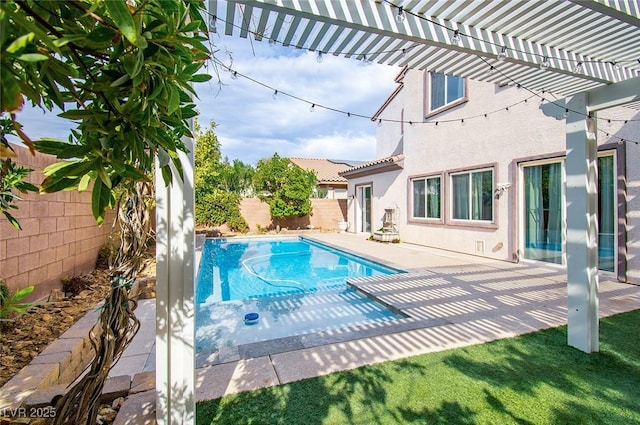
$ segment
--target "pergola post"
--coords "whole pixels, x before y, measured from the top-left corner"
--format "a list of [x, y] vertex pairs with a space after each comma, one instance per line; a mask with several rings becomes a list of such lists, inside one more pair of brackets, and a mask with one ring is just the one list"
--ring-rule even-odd
[[194, 277], [195, 253], [193, 167], [193, 141], [185, 138], [184, 143], [190, 153], [178, 152], [182, 164], [184, 181], [173, 168], [174, 177], [170, 186], [165, 187], [160, 170], [156, 168], [156, 251], [157, 261], [156, 316], [156, 415], [157, 423], [161, 425], [186, 425], [195, 423], [195, 366]]
[[566, 167], [567, 233], [566, 242], [567, 264], [568, 306], [568, 344], [588, 353], [598, 351], [599, 333], [598, 310], [597, 193], [597, 156], [596, 121], [588, 120], [588, 93], [584, 92], [567, 99], [566, 108], [567, 112], [566, 125]]

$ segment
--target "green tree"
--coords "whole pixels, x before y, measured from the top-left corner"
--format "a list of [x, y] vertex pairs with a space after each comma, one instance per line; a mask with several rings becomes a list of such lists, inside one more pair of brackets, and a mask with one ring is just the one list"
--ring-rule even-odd
[[229, 166], [228, 161], [221, 162], [220, 144], [214, 131], [216, 126], [214, 122], [210, 122], [209, 128], [203, 132], [197, 121], [194, 127], [196, 144], [194, 155], [195, 159], [194, 173], [196, 205], [195, 210], [195, 220], [198, 225], [217, 226], [226, 222], [230, 230], [244, 232], [248, 231], [248, 226], [240, 213], [240, 203], [241, 199], [239, 187], [235, 182], [241, 180], [241, 175], [235, 176], [233, 167]]
[[303, 217], [311, 214], [312, 208], [310, 197], [316, 184], [316, 174], [312, 171], [307, 171], [294, 164], [288, 158], [281, 158], [277, 153], [268, 159], [263, 159], [258, 162], [253, 180], [254, 188], [261, 200], [269, 204], [271, 217], [278, 223], [280, 219], [294, 216]]
[[246, 164], [238, 159], [234, 159], [233, 163], [230, 164], [226, 157], [222, 164], [221, 174], [220, 178], [221, 188], [228, 191], [244, 196], [249, 196], [253, 193], [252, 186], [252, 181], [255, 170], [250, 164]]
[[[91, 190], [93, 215], [98, 223], [103, 223], [106, 208], [117, 206], [120, 232], [120, 244], [110, 263], [111, 291], [104, 303], [96, 328], [90, 335], [97, 353], [87, 372], [58, 402], [55, 422], [59, 424], [90, 424], [95, 422], [100, 395], [109, 370], [136, 333], [139, 325], [133, 313], [136, 304], [130, 300], [129, 291], [140, 267], [140, 260], [149, 229], [149, 199], [152, 195], [151, 182], [156, 159], [166, 185], [173, 179], [171, 165], [183, 176], [178, 151], [186, 149], [181, 137], [192, 137], [188, 120], [196, 116], [192, 83], [208, 81], [211, 75], [198, 72], [209, 58], [206, 23], [201, 14], [205, 4], [198, 0], [115, 0], [101, 1], [79, 0], [61, 1], [7, 0], [0, 2], [0, 66], [1, 118], [7, 120], [24, 143], [61, 160], [43, 170], [46, 176], [39, 189], [45, 193], [68, 189]], [[18, 121], [19, 112], [26, 101], [50, 111], [56, 106], [63, 111], [59, 116], [75, 123], [68, 140], [43, 139], [32, 143]]]

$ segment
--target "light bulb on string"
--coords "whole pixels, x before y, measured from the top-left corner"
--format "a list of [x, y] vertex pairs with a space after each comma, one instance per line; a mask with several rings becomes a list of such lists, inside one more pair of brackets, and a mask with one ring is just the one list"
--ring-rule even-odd
[[309, 109], [310, 112], [314, 112], [315, 110], [315, 104], [312, 104]]
[[565, 108], [565, 110], [563, 114], [563, 117], [566, 118], [567, 118], [569, 114], [569, 110]]
[[459, 30], [455, 30], [453, 35], [451, 39], [451, 44], [455, 45], [459, 45], [461, 42], [461, 38], [459, 32]]
[[488, 74], [494, 74], [496, 70], [497, 69], [493, 66], [491, 66], [488, 71]]
[[547, 57], [548, 56], [544, 56], [542, 61], [540, 64], [540, 69], [544, 71], [548, 70], [550, 64]]
[[396, 16], [396, 21], [399, 25], [400, 24], [404, 23], [406, 18], [404, 12], [403, 7], [398, 7], [398, 13]]
[[216, 25], [217, 21], [217, 16], [215, 15], [214, 14], [211, 18], [210, 23], [211, 33], [217, 34], [217, 29]]
[[582, 68], [582, 62], [578, 61], [573, 69], [573, 72], [576, 73], [576, 74], [581, 72]]
[[274, 93], [272, 95], [272, 99], [275, 99], [273, 100], [277, 99], [278, 91], [279, 90], [274, 90]]
[[404, 47], [401, 52], [401, 57], [403, 60], [406, 56], [406, 50]]
[[276, 42], [273, 38], [269, 38], [268, 43], [270, 46], [274, 46]]
[[502, 46], [501, 50], [497, 57], [498, 61], [502, 61], [506, 60], [507, 56], [507, 48], [506, 46]]
[[323, 61], [323, 54], [320, 50], [319, 52], [318, 50], [316, 58], [317, 63], [322, 63]]
[[238, 78], [237, 71], [233, 71], [231, 75], [231, 77], [233, 80], [237, 80]]

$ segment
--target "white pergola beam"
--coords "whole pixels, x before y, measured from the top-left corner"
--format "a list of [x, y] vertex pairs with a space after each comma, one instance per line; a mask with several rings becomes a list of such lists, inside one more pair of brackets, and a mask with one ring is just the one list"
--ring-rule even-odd
[[635, 102], [640, 101], [640, 76], [632, 79], [627, 80], [607, 86], [603, 86], [593, 89], [588, 92], [588, 107], [589, 111], [596, 111]]

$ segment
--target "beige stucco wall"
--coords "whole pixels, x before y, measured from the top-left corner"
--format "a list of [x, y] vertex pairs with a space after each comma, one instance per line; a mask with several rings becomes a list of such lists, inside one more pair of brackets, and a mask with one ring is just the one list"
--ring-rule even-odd
[[[312, 199], [313, 212], [311, 216], [285, 220], [280, 223], [281, 228], [285, 228], [293, 230], [298, 229], [305, 229], [308, 225], [312, 225], [314, 229], [330, 231], [338, 230], [338, 222], [342, 221], [346, 219], [347, 199]], [[259, 224], [262, 228], [269, 229], [276, 227], [271, 219], [268, 205], [257, 198], [243, 198], [240, 205], [240, 210], [241, 214], [249, 226], [250, 231], [257, 231]]]
[[[355, 185], [373, 182], [373, 229], [379, 224], [385, 208], [398, 204], [399, 208], [399, 228], [402, 241], [511, 261], [519, 259], [518, 220], [518, 206], [521, 180], [516, 159], [535, 158], [552, 155], [564, 156], [565, 149], [565, 122], [544, 115], [540, 107], [541, 99], [522, 89], [467, 80], [468, 102], [428, 118], [429, 124], [424, 124], [425, 108], [425, 72], [411, 69], [404, 78], [404, 87], [379, 116], [383, 119], [413, 121], [413, 125], [384, 121], [379, 125], [377, 141], [378, 159], [400, 151], [405, 155], [402, 172], [366, 176], [349, 180], [349, 195], [355, 194]], [[495, 166], [494, 183], [510, 183], [512, 187], [494, 202], [494, 226], [456, 225], [450, 221], [437, 224], [411, 223], [408, 219], [412, 207], [409, 203], [410, 177], [439, 173], [443, 178], [443, 214], [449, 214], [447, 172], [477, 168], [481, 166]], [[640, 210], [640, 202], [637, 198], [638, 166], [640, 147], [627, 143], [619, 147], [626, 150], [627, 163], [629, 236], [628, 247], [640, 247], [640, 216], [635, 212]], [[639, 119], [638, 111], [625, 108], [616, 108], [600, 112], [600, 117]], [[603, 133], [617, 134], [624, 123], [600, 121], [599, 144], [611, 143]], [[352, 224], [351, 231], [357, 231], [357, 202], [353, 201], [349, 209], [349, 219]], [[633, 135], [632, 140], [640, 139], [637, 121], [626, 125], [623, 130]], [[640, 258], [631, 252], [628, 259], [635, 269], [640, 270]], [[476, 249], [483, 244], [485, 250]]]
[[[91, 190], [82, 193], [67, 191], [49, 194], [31, 193], [27, 195], [19, 195], [24, 199], [15, 203], [20, 208], [11, 212], [24, 229], [20, 231], [14, 228], [2, 214], [0, 218], [0, 279], [5, 280], [10, 288], [14, 289], [32, 285], [36, 286], [33, 296], [37, 298], [45, 296], [53, 289], [61, 287], [60, 279], [85, 273], [94, 269], [99, 250], [105, 243], [114, 213], [109, 214], [103, 226], [97, 226], [91, 211]], [[33, 157], [27, 149], [16, 146], [16, 162], [35, 170], [27, 180], [37, 185], [42, 181], [44, 175], [39, 171], [56, 160], [52, 156], [39, 154]]]

